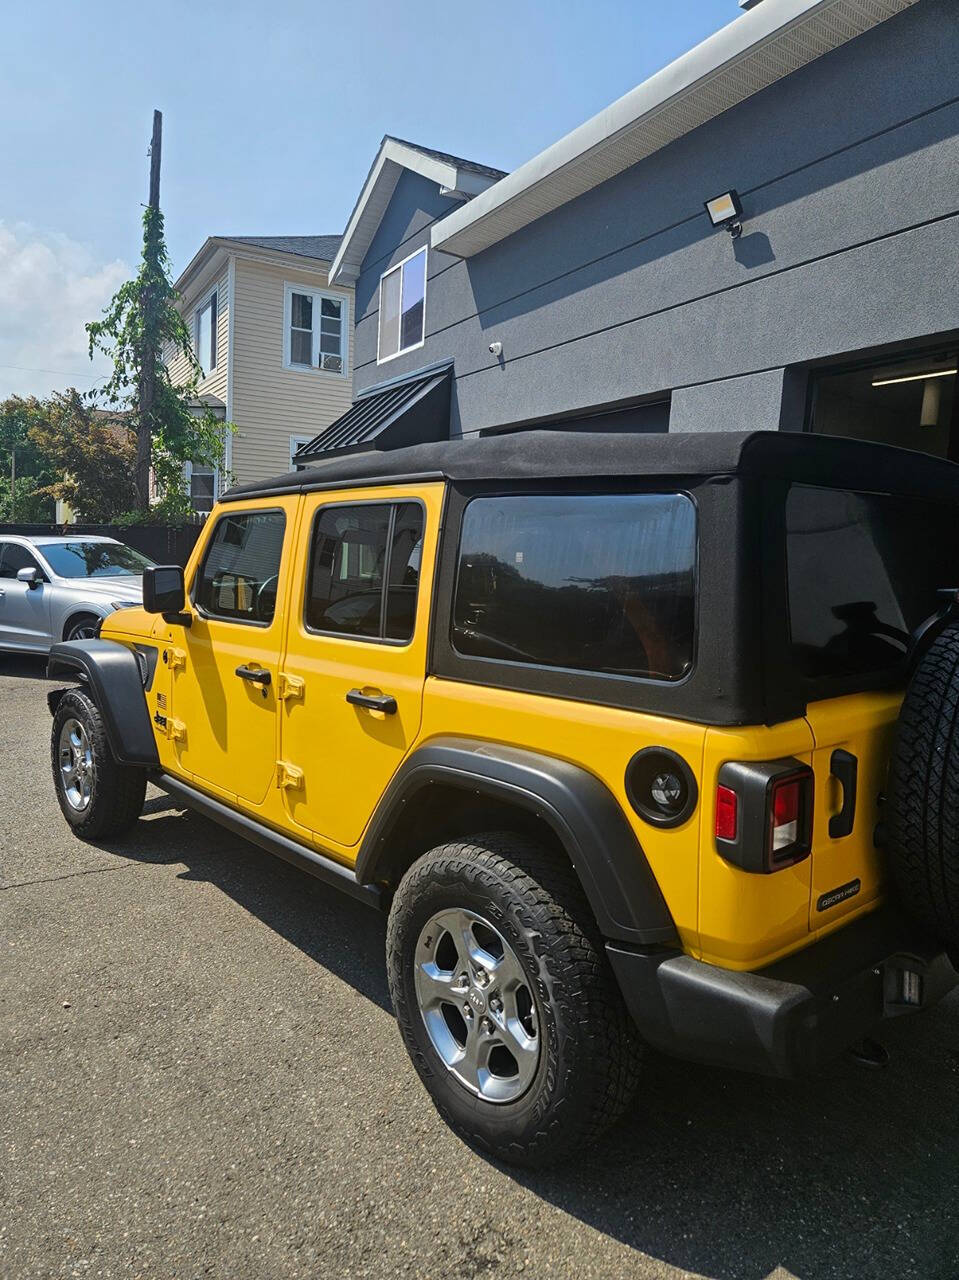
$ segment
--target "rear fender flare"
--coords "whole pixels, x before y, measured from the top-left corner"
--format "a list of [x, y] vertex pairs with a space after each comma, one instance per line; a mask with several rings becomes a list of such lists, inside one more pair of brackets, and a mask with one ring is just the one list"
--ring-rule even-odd
[[436, 783], [501, 800], [533, 814], [548, 823], [568, 854], [604, 937], [643, 946], [679, 944], [675, 926], [661, 891], [640, 844], [614, 795], [597, 777], [577, 765], [533, 751], [461, 737], [436, 738], [412, 753], [400, 768], [378, 805], [362, 842], [355, 870], [360, 883], [374, 883], [384, 864], [390, 838], [400, 816], [417, 799], [429, 801], [423, 793]]
[[90, 639], [56, 643], [50, 649], [46, 674], [54, 678], [79, 677], [87, 687], [102, 716], [110, 747], [117, 761], [124, 764], [157, 767], [160, 761], [144, 692], [143, 670], [136, 654], [130, 649], [113, 641]]

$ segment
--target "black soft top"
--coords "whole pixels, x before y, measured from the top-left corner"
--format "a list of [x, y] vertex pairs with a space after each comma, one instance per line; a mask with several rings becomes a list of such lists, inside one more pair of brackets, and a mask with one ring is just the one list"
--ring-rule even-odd
[[358, 485], [398, 484], [440, 479], [468, 482], [522, 482], [547, 480], [636, 479], [665, 476], [691, 478], [725, 475], [777, 476], [818, 484], [959, 500], [959, 465], [914, 451], [837, 437], [781, 432], [721, 432], [628, 434], [551, 430], [528, 430], [428, 444], [387, 451], [368, 450], [323, 461], [299, 471], [230, 488], [221, 501], [232, 502], [258, 497]]

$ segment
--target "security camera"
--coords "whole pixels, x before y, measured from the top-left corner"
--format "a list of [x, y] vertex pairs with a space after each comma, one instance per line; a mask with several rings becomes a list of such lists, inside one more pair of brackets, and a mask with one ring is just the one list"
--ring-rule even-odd
[[502, 352], [502, 341], [495, 341], [490, 343], [488, 349], [491, 355], [498, 358]]

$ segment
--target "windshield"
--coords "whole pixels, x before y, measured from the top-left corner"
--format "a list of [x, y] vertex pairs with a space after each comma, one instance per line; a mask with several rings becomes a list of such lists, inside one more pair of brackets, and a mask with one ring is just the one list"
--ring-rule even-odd
[[69, 578], [86, 578], [128, 576], [139, 576], [154, 562], [128, 546], [117, 543], [75, 541], [77, 542], [44, 544], [40, 549], [56, 575]]

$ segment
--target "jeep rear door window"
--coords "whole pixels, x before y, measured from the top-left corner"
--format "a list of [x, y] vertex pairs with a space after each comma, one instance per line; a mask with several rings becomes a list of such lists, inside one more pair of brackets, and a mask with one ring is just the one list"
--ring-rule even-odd
[[956, 577], [957, 525], [955, 508], [892, 495], [793, 485], [786, 498], [788, 600], [793, 655], [800, 674], [808, 678], [853, 677], [897, 667], [904, 660], [910, 632], [938, 608], [937, 588], [953, 586]]
[[195, 603], [205, 614], [229, 620], [265, 624], [272, 621], [276, 602], [286, 516], [279, 509], [223, 515], [219, 518], [210, 540], [198, 578], [195, 593]]
[[313, 631], [364, 638], [402, 642], [411, 640], [413, 634], [423, 528], [423, 509], [418, 502], [331, 505], [318, 511], [313, 530], [306, 607], [306, 626]]
[[509, 496], [472, 499], [464, 512], [452, 625], [452, 645], [462, 655], [583, 671], [676, 681], [688, 672], [693, 662], [696, 546], [696, 516], [692, 500], [681, 494], [605, 494], [601, 495]]

